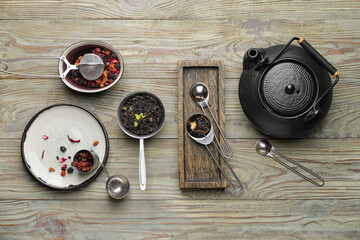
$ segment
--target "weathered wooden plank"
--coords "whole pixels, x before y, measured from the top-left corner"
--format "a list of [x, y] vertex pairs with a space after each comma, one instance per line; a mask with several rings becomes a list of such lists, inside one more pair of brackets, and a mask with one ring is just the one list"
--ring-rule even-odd
[[[357, 70], [360, 66], [359, 53], [360, 55], [358, 19], [348, 19], [347, 21], [327, 19], [320, 23], [307, 20], [303, 22], [292, 20], [287, 21], [270, 19], [262, 20], [235, 20], [227, 21], [223, 20], [171, 21], [152, 21], [82, 20], [76, 21], [76, 26], [74, 30], [74, 22], [67, 20], [39, 20], [35, 21], [23, 20], [19, 21], [11, 20], [1, 20], [0, 25], [0, 59], [37, 56], [59, 56], [72, 43], [84, 40], [99, 40], [107, 42], [115, 46], [123, 55], [125, 63], [125, 69], [124, 78], [139, 79], [160, 78], [173, 79], [177, 78], [177, 60], [193, 60], [216, 59], [225, 60], [225, 77], [238, 79], [242, 71], [242, 58], [245, 51], [251, 47], [267, 47], [271, 45], [285, 43], [293, 36], [297, 35], [305, 38], [336, 67], [341, 71], [341, 80], [357, 78]], [[35, 72], [56, 73], [56, 61], [35, 61], [10, 67], [9, 70], [19, 70], [25, 72]], [[1, 74], [0, 79], [6, 79], [13, 78]], [[86, 27], [91, 23], [91, 28]]]
[[325, 200], [321, 202], [312, 200], [256, 201], [243, 201], [223, 200], [219, 201], [179, 200], [163, 201], [149, 200], [137, 200], [125, 199], [121, 201], [114, 201], [109, 199], [104, 201], [24, 201], [10, 200], [0, 201], [0, 236], [4, 239], [142, 239], [282, 239], [359, 239], [360, 207], [357, 200]]
[[77, 19], [81, 18], [92, 19], [202, 19], [240, 19], [238, 18], [266, 19], [274, 15], [279, 19], [301, 19], [321, 20], [329, 18], [342, 19], [343, 14], [351, 17], [359, 19], [359, 2], [355, 0], [339, 1], [318, 0], [305, 3], [301, 1], [283, 1], [273, 0], [269, 1], [229, 0], [208, 0], [204, 1], [188, 0], [177, 1], [153, 0], [120, 0], [116, 1], [108, 0], [89, 0], [77, 2], [67, 0], [61, 1], [44, 1], [34, 0], [20, 1], [2, 0], [0, 4], [1, 19], [50, 19], [54, 18], [59, 19]]
[[[305, 139], [301, 140], [271, 141], [277, 149], [288, 156], [293, 158], [305, 166], [320, 174], [326, 181], [325, 185], [321, 188], [312, 185], [293, 173], [287, 170], [271, 159], [260, 156], [255, 151], [254, 147], [256, 140], [252, 139], [236, 140], [229, 141], [235, 153], [230, 162], [244, 186], [244, 190], [237, 192], [230, 187], [223, 190], [191, 190], [183, 191], [179, 190], [179, 184], [177, 139], [152, 139], [145, 141], [145, 150], [147, 161], [147, 191], [141, 191], [138, 186], [138, 141], [131, 139], [110, 139], [110, 155], [107, 166], [111, 174], [123, 174], [128, 178], [131, 184], [129, 199], [156, 199], [160, 200], [183, 199], [248, 199], [256, 200], [279, 199], [360, 199], [360, 168], [359, 151], [360, 139], [345, 139], [333, 140], [325, 139], [313, 140]], [[92, 183], [81, 190], [73, 192], [59, 192], [51, 190], [39, 184], [28, 174], [23, 165], [20, 154], [20, 144], [18, 140], [0, 139], [0, 199], [55, 199], [59, 200], [84, 199], [107, 199], [105, 188], [106, 177], [103, 173]]]

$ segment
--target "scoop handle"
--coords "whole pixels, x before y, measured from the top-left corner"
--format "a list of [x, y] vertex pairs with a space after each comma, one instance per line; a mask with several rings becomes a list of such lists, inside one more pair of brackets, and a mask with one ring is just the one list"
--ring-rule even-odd
[[336, 76], [339, 74], [338, 70], [329, 62], [309, 43], [304, 39], [302, 38], [301, 37], [298, 41], [298, 42], [314, 59], [323, 67], [332, 75], [335, 77]]
[[[270, 157], [285, 167], [289, 170], [293, 172], [301, 177], [306, 180], [315, 185], [319, 187], [323, 186], [325, 182], [323, 178], [321, 176], [314, 172], [297, 162], [289, 158], [283, 154], [277, 151], [272, 147], [272, 148], [269, 154], [266, 155], [269, 157]], [[287, 161], [295, 165], [308, 173], [319, 180], [319, 182], [317, 182], [310, 178], [306, 176], [297, 170], [279, 159], [280, 158], [275, 157], [275, 153], [276, 154], [280, 156]]]
[[[77, 70], [79, 66], [75, 65], [71, 65], [65, 56], [60, 57], [38, 57], [20, 58], [4, 60], [0, 61], [0, 72], [13, 75], [29, 77], [34, 78], [65, 78], [68, 73], [72, 70]], [[60, 73], [60, 75], [44, 75], [26, 74], [20, 73], [7, 71], [8, 67], [8, 62], [14, 61], [29, 60], [31, 59], [58, 59], [59, 61], [63, 61], [66, 65], [67, 66], [64, 72]], [[4, 68], [2, 70], [2, 66], [3, 64]]]
[[145, 161], [144, 144], [144, 139], [140, 139], [139, 157], [139, 176], [140, 188], [141, 190], [145, 190], [146, 188], [146, 166]]

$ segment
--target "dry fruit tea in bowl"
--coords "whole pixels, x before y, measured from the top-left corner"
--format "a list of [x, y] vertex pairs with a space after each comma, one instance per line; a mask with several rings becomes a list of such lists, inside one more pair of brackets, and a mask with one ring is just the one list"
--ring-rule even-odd
[[[94, 67], [88, 66], [87, 69], [83, 70], [79, 67], [70, 71], [66, 77], [62, 78], [63, 82], [69, 87], [77, 91], [87, 93], [91, 93], [103, 91], [108, 89], [117, 83], [120, 79], [124, 70], [124, 65], [122, 56], [115, 48], [108, 44], [97, 41], [85, 41], [83, 42], [79, 42], [72, 45], [63, 52], [62, 56], [66, 56], [69, 62], [75, 66], [79, 66], [84, 58], [90, 56], [100, 59], [103, 64], [100, 74], [100, 76], [92, 76], [91, 72], [98, 72], [95, 65]], [[59, 72], [61, 73], [67, 67], [65, 63], [59, 62]], [[85, 70], [91, 71], [89, 73]], [[88, 76], [83, 76], [88, 74]]]
[[152, 137], [158, 133], [164, 125], [165, 121], [165, 108], [159, 97], [152, 93], [148, 92], [134, 92], [125, 97], [121, 102], [119, 106], [117, 115], [120, 128], [129, 136], [140, 140], [139, 159], [139, 177], [140, 187], [141, 191], [146, 189], [146, 169], [145, 164], [144, 143], [144, 139]]
[[[82, 41], [71, 45], [64, 51], [60, 57], [30, 57], [9, 59], [0, 61], [0, 72], [27, 77], [38, 78], [59, 78], [70, 88], [78, 92], [93, 93], [103, 91], [108, 89], [117, 83], [120, 79], [124, 70], [124, 65], [122, 57], [118, 51], [113, 47], [106, 43], [98, 41]], [[41, 74], [39, 75], [17, 72], [8, 71], [9, 63], [14, 62], [29, 60], [33, 61], [35, 59], [40, 59], [45, 60], [54, 59], [58, 59], [58, 67], [59, 75], [49, 75]]]

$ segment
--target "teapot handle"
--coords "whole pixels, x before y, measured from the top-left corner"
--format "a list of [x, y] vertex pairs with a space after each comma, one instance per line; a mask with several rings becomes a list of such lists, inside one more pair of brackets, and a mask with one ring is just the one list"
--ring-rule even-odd
[[339, 74], [339, 71], [330, 63], [314, 48], [304, 39], [303, 38], [299, 38], [298, 42], [314, 59], [323, 67], [332, 75], [335, 77]]
[[321, 109], [317, 109], [316, 106], [329, 91], [338, 83], [339, 79], [339, 71], [330, 63], [314, 48], [304, 39], [299, 37], [298, 42], [311, 56], [335, 78], [335, 80], [332, 84], [316, 101], [313, 105], [311, 111], [307, 114], [306, 121], [309, 121], [321, 113]]

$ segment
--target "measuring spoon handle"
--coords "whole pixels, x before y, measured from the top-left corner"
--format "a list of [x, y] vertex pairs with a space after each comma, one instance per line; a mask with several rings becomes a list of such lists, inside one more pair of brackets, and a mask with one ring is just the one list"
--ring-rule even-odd
[[[325, 182], [323, 178], [321, 176], [302, 165], [294, 160], [287, 157], [281, 153], [277, 151], [273, 148], [271, 151], [273, 152], [267, 155], [288, 169], [306, 180], [317, 186], [323, 186]], [[319, 183], [306, 176], [287, 164], [276, 157], [274, 155], [276, 154], [280, 156], [286, 160], [297, 166], [307, 172], [311, 175], [317, 178], [322, 183]]]

